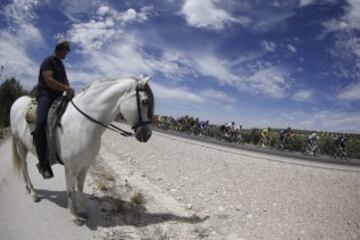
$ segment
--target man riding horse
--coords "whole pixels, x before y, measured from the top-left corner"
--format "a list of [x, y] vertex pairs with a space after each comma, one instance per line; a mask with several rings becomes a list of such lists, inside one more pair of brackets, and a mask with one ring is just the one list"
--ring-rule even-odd
[[54, 54], [44, 59], [40, 67], [37, 89], [37, 95], [36, 97], [38, 105], [37, 110], [36, 127], [34, 133], [34, 141], [38, 158], [39, 159], [38, 170], [45, 180], [53, 177], [53, 172], [52, 172], [47, 154], [47, 146], [46, 131], [47, 117], [49, 109], [54, 100], [59, 97], [65, 92], [71, 99], [74, 95], [74, 91], [70, 86], [66, 73], [64, 65], [62, 61], [70, 51], [70, 47], [68, 42], [63, 40], [58, 42], [55, 48]]

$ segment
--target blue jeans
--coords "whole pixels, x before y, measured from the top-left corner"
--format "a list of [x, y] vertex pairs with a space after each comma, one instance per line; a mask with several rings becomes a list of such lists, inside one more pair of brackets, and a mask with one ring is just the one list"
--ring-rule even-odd
[[48, 160], [47, 151], [47, 141], [46, 132], [47, 118], [48, 112], [51, 106], [51, 105], [55, 99], [51, 97], [47, 94], [39, 94], [37, 97], [37, 110], [36, 127], [34, 133], [34, 139], [36, 150], [38, 155], [39, 163], [42, 167], [43, 166], [49, 162]]

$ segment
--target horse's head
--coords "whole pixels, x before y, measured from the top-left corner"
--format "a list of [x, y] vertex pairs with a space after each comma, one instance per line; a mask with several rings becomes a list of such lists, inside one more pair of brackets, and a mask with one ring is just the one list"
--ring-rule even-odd
[[152, 122], [154, 114], [154, 99], [152, 91], [148, 83], [151, 77], [147, 77], [136, 81], [135, 85], [129, 94], [121, 103], [120, 108], [120, 112], [127, 122], [131, 124], [135, 134], [136, 139], [141, 142], [145, 142], [148, 141], [152, 134]]

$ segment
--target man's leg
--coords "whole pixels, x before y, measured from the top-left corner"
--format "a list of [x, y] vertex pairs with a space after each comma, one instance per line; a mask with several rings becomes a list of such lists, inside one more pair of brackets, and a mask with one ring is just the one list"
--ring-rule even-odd
[[34, 140], [37, 153], [39, 161], [39, 166], [38, 164], [39, 171], [45, 179], [51, 178], [53, 177], [53, 173], [49, 164], [49, 160], [47, 154], [47, 141], [46, 134], [47, 114], [52, 102], [49, 96], [45, 95], [41, 95], [37, 98], [38, 104], [37, 111], [36, 128], [34, 132]]

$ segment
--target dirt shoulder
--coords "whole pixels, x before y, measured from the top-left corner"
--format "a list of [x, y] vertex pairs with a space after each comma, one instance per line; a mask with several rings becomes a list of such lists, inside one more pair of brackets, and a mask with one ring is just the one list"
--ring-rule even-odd
[[[285, 158], [253, 153], [221, 147], [210, 144], [202, 144], [155, 132], [147, 144], [140, 143], [132, 138], [123, 138], [108, 131], [103, 138], [101, 153], [104, 163], [115, 172], [119, 182], [115, 184], [120, 191], [125, 191], [121, 183], [132, 187], [132, 191], [142, 192], [146, 200], [143, 213], [158, 214], [171, 214], [177, 216], [162, 220], [149, 220], [147, 215], [140, 215], [137, 221], [146, 221], [138, 228], [134, 226], [131, 232], [138, 239], [158, 239], [151, 233], [161, 233], [171, 239], [356, 239], [360, 237], [360, 182], [358, 169], [334, 169], [326, 165], [312, 166], [297, 164], [288, 164]], [[112, 234], [107, 236], [126, 234], [129, 228], [121, 227], [106, 229]], [[197, 221], [189, 220], [191, 216]], [[187, 220], [181, 222], [184, 216]]]

